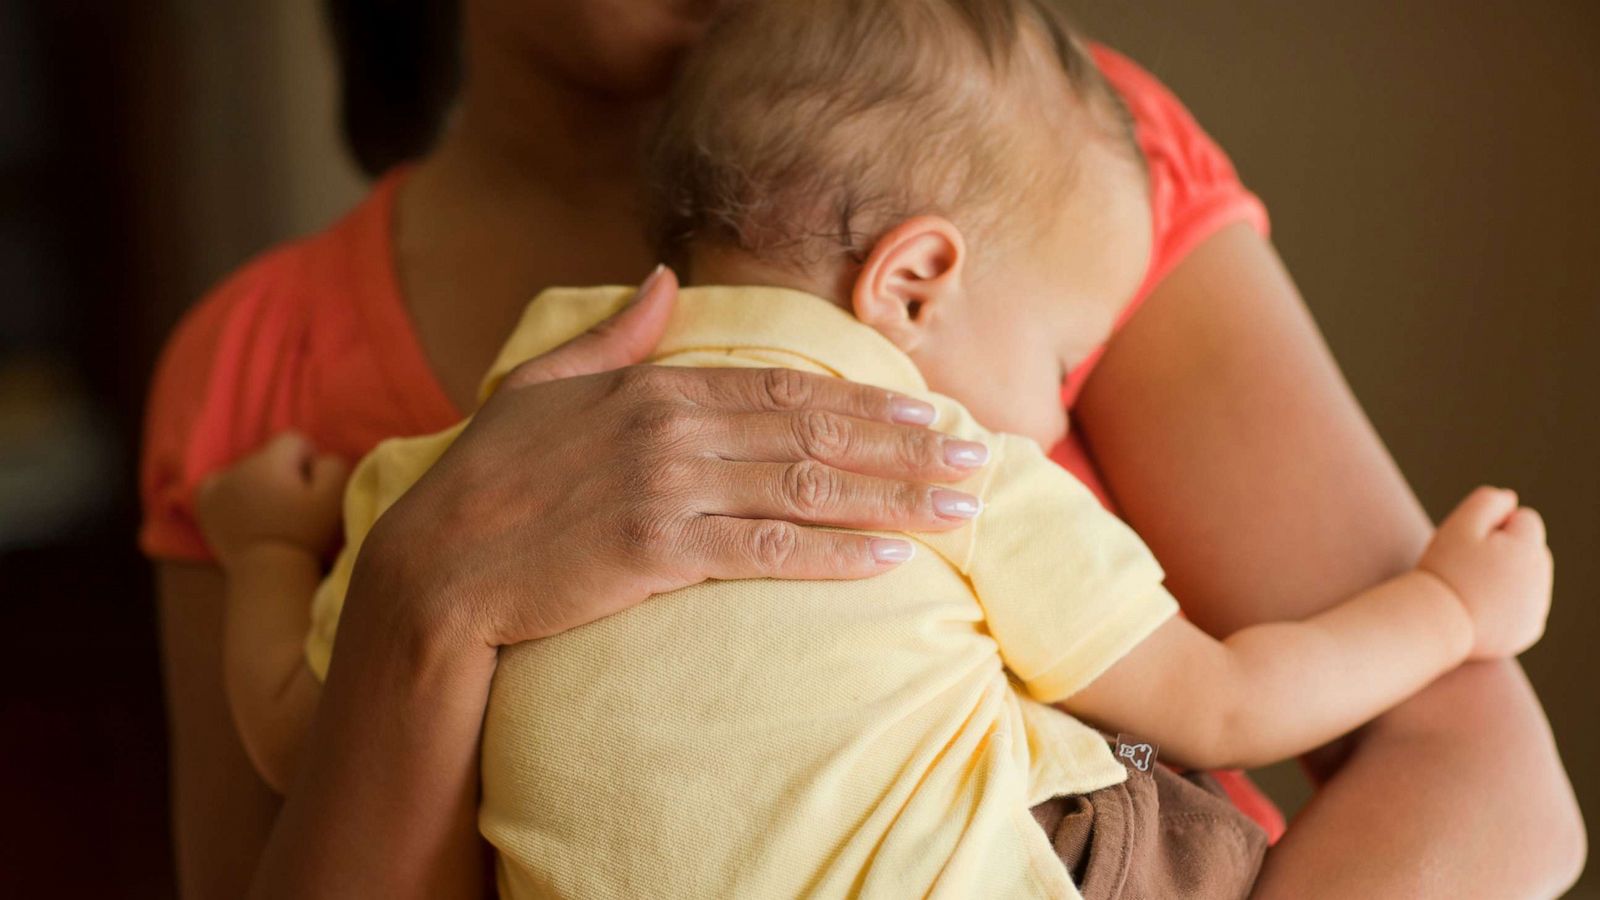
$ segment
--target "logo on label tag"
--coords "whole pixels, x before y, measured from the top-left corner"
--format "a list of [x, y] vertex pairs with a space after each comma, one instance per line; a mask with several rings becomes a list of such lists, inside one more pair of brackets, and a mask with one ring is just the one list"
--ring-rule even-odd
[[1148, 772], [1154, 764], [1157, 753], [1157, 747], [1149, 743], [1135, 741], [1119, 733], [1117, 740], [1115, 753], [1118, 758], [1125, 760], [1136, 769], [1142, 772]]

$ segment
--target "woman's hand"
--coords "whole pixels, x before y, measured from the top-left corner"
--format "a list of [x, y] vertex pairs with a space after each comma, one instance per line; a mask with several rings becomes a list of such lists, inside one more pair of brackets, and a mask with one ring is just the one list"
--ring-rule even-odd
[[676, 280], [664, 270], [645, 284], [634, 304], [595, 331], [517, 369], [440, 461], [378, 522], [363, 545], [340, 621], [339, 640], [299, 768], [257, 874], [253, 897], [481, 897], [484, 855], [476, 829], [478, 740], [499, 645], [555, 634], [635, 604], [651, 594], [713, 577], [772, 576], [831, 578], [869, 577], [908, 557], [911, 545], [901, 540], [796, 527], [797, 522], [888, 529], [949, 529], [963, 520], [940, 514], [954, 494], [923, 482], [963, 479], [987, 459], [983, 447], [947, 439], [924, 428], [934, 411], [920, 402], [829, 379], [756, 370], [611, 369], [643, 360], [659, 339], [676, 297]]
[[378, 566], [402, 574], [409, 594], [425, 598], [432, 630], [470, 636], [491, 647], [555, 634], [632, 606], [648, 596], [716, 577], [860, 578], [879, 573], [909, 558], [913, 546], [901, 539], [801, 527], [819, 525], [892, 530], [936, 530], [960, 526], [961, 493], [928, 485], [964, 479], [988, 457], [985, 448], [928, 431], [932, 406], [879, 389], [783, 369], [693, 369], [626, 365], [644, 358], [659, 339], [677, 296], [676, 278], [664, 268], [646, 282], [636, 302], [596, 330], [513, 371], [443, 458], [376, 524], [356, 570]]

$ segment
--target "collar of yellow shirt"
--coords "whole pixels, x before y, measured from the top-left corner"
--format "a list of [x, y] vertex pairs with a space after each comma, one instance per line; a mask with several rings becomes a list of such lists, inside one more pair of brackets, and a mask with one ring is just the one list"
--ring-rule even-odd
[[[834, 376], [903, 393], [926, 393], [928, 386], [911, 359], [881, 335], [829, 301], [802, 291], [766, 286], [709, 286], [683, 288], [668, 327], [652, 358], [657, 359], [692, 350], [729, 348], [758, 349], [796, 356]], [[480, 404], [515, 366], [551, 350], [603, 321], [626, 305], [634, 297], [634, 287], [551, 288], [532, 300], [480, 388]]]

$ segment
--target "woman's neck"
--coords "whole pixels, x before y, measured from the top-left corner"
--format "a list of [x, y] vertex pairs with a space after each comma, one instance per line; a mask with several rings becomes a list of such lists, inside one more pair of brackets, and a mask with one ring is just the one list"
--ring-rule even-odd
[[452, 121], [436, 147], [401, 185], [394, 223], [396, 262], [401, 290], [430, 361], [445, 390], [463, 410], [470, 407], [478, 379], [528, 300], [543, 288], [557, 284], [635, 283], [655, 263], [640, 225], [637, 150], [644, 109], [585, 96], [538, 73], [502, 71], [479, 56]]
[[637, 187], [641, 129], [654, 101], [604, 97], [543, 67], [530, 53], [497, 52], [492, 42], [482, 41], [472, 56], [472, 67], [464, 79], [459, 100], [433, 157], [446, 167], [459, 165], [499, 183], [500, 189], [539, 188], [545, 191], [580, 191], [587, 194], [621, 184], [631, 189]]
[[[646, 260], [638, 207], [642, 189], [639, 154], [641, 131], [652, 101], [611, 99], [544, 69], [532, 54], [503, 51], [490, 41], [478, 41], [455, 108], [439, 141], [402, 190], [401, 235], [440, 237], [436, 232], [446, 229], [484, 255], [518, 246], [521, 256], [538, 257], [540, 247], [580, 265], [577, 272], [549, 271], [530, 257], [524, 262], [540, 275], [557, 278], [611, 269], [606, 260], [615, 259], [627, 268], [610, 274], [632, 279]], [[493, 266], [512, 281], [534, 273], [503, 258]]]

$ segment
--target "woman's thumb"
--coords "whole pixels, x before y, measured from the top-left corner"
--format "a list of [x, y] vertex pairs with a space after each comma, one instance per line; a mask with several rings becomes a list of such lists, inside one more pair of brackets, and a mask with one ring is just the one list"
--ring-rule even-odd
[[514, 374], [515, 383], [524, 385], [603, 372], [643, 362], [659, 342], [665, 330], [677, 298], [679, 286], [675, 273], [665, 266], [659, 266], [643, 281], [632, 303], [590, 330], [547, 353], [519, 366]]

